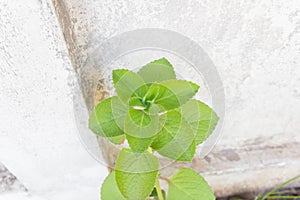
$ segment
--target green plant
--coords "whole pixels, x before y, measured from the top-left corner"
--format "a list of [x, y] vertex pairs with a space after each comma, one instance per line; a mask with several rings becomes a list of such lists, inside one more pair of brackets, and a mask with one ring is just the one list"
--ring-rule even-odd
[[259, 200], [274, 199], [299, 199], [300, 197], [300, 196], [297, 195], [297, 196], [286, 195], [287, 192], [285, 191], [280, 191], [278, 190], [282, 189], [289, 184], [299, 179], [300, 179], [300, 175], [297, 176], [292, 178], [284, 182], [276, 187], [270, 191], [268, 192], [264, 195], [263, 192], [259, 193], [256, 197], [255, 200]]
[[[187, 162], [193, 159], [197, 145], [201, 144], [213, 131], [218, 121], [218, 117], [212, 109], [201, 101], [191, 98], [198, 92], [199, 86], [194, 83], [183, 80], [177, 80], [173, 67], [167, 59], [161, 58], [144, 66], [136, 73], [126, 69], [113, 70], [113, 80], [115, 89], [118, 96], [114, 96], [101, 101], [90, 114], [89, 127], [94, 133], [107, 139], [116, 144], [120, 144], [126, 138], [131, 148], [123, 148], [119, 153], [114, 171], [108, 175], [102, 186], [101, 193], [102, 200], [144, 200], [148, 198], [163, 200], [210, 200], [215, 199], [212, 189], [200, 175], [191, 169], [185, 168], [180, 169], [170, 179], [163, 177], [159, 174], [159, 160], [153, 153], [155, 152], [171, 160], [179, 162]], [[168, 181], [168, 195], [161, 189], [159, 179]]]

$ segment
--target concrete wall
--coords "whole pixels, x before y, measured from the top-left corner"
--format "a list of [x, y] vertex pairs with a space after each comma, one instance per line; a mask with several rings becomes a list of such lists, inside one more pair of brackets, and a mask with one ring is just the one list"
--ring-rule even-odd
[[[263, 189], [268, 188], [300, 173], [299, 168], [299, 155], [300, 139], [299, 135], [300, 103], [299, 89], [300, 85], [300, 48], [300, 4], [298, 0], [290, 1], [186, 1], [177, 0], [167, 1], [95, 1], [91, 0], [62, 2], [54, 0], [55, 6], [75, 67], [80, 66], [86, 58], [91, 57], [94, 49], [111, 37], [136, 29], [149, 28], [158, 28], [171, 30], [182, 34], [197, 42], [206, 52], [215, 64], [223, 82], [226, 99], [226, 116], [223, 126], [222, 137], [211, 154], [205, 160], [195, 159], [191, 166], [204, 174], [219, 195], [225, 195], [239, 191]], [[182, 166], [173, 164], [174, 169]], [[72, 33], [71, 39], [68, 33]], [[65, 13], [70, 14], [67, 18]]]
[[[41, 197], [52, 199], [84, 198], [93, 199], [98, 198], [99, 184], [106, 173], [105, 168], [95, 161], [82, 146], [77, 135], [77, 126], [73, 119], [74, 115], [73, 102], [74, 85], [77, 77], [73, 72], [86, 60], [97, 45], [114, 35], [140, 28], [160, 28], [176, 31], [194, 40], [205, 50], [216, 66], [223, 82], [226, 98], [226, 116], [223, 126], [222, 136], [215, 148], [204, 160], [196, 159], [191, 165], [205, 176], [218, 195], [226, 195], [239, 191], [254, 190], [268, 188], [300, 173], [300, 135], [300, 11], [300, 4], [299, 0], [283, 1], [270, 1], [266, 0], [254, 1], [122, 1], [70, 0], [62, 1], [54, 0], [55, 9], [50, 1], [30, 1], [25, 4], [15, 0], [0, 3], [0, 66], [1, 72], [0, 89], [0, 159], [17, 177], [31, 193]], [[174, 163], [173, 168], [179, 167]]]
[[59, 25], [50, 1], [31, 1], [25, 2], [16, 0], [0, 2], [0, 89], [0, 160], [18, 179], [26, 187], [30, 194], [23, 190], [17, 189], [17, 196], [7, 191], [0, 194], [0, 199], [43, 199], [58, 200], [75, 199], [79, 200], [86, 199], [99, 199], [99, 190], [101, 182], [107, 174], [107, 170], [90, 156], [83, 146], [78, 136], [78, 132], [74, 118], [73, 97], [76, 81]]

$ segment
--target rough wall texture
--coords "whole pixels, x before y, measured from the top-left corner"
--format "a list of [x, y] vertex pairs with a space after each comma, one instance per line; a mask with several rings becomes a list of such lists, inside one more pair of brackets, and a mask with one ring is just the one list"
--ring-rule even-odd
[[[98, 199], [99, 179], [105, 175], [105, 169], [98, 166], [83, 149], [78, 138], [74, 137], [76, 130], [73, 118], [72, 86], [75, 78], [71, 71], [81, 65], [98, 44], [110, 37], [126, 31], [148, 27], [170, 29], [186, 35], [201, 45], [209, 55], [217, 67], [223, 81], [226, 97], [226, 118], [221, 139], [212, 153], [204, 160], [195, 160], [191, 165], [206, 177], [219, 196], [249, 189], [255, 190], [273, 186], [299, 173], [300, 123], [300, 4], [299, 0], [283, 1], [260, 0], [248, 1], [199, 1], [189, 0], [151, 1], [70, 0], [62, 1], [54, 0], [56, 12], [65, 7], [59, 18], [69, 51], [67, 51], [50, 1], [30, 1], [25, 4], [15, 0], [0, 3], [0, 74], [0, 96], [0, 159], [20, 180], [31, 192], [52, 199], [74, 199], [74, 195], [79, 199]], [[68, 52], [74, 66], [71, 67]]]
[[[50, 1], [30, 1], [26, 2], [15, 0], [0, 2], [0, 98], [0, 160], [18, 179], [28, 190], [30, 194], [46, 199], [56, 200], [75, 199], [99, 199], [99, 183], [105, 176], [107, 172], [105, 168], [100, 165], [89, 155], [80, 142], [74, 120], [73, 96], [76, 80], [61, 31]], [[30, 195], [21, 193], [17, 197], [11, 196], [7, 191], [0, 194], [0, 199], [32, 199]]]
[[86, 59], [86, 55], [96, 46], [109, 37], [123, 32], [140, 28], [147, 28], [151, 27], [169, 29], [179, 32], [198, 42], [207, 52], [217, 66], [225, 87], [227, 110], [227, 120], [224, 129], [224, 139], [235, 140], [265, 136], [288, 134], [299, 141], [299, 103], [300, 70], [299, 66], [300, 58], [299, 53], [300, 40], [300, 4], [298, 0], [288, 1], [221, 1], [182, 1], [178, 0], [166, 1], [100, 1], [87, 0], [83, 1], [66, 1], [67, 12], [70, 16], [72, 26], [69, 31], [75, 32], [79, 65]]
[[[73, 32], [76, 39], [76, 49], [68, 48], [72, 55], [75, 51], [76, 62], [79, 67], [95, 48], [108, 38], [126, 31], [143, 28], [162, 28], [176, 31], [189, 37], [201, 45], [215, 63], [223, 81], [226, 97], [226, 118], [223, 129], [222, 138], [212, 153], [204, 160], [196, 160], [190, 165], [204, 173], [218, 195], [226, 195], [236, 191], [255, 190], [271, 187], [284, 180], [300, 173], [299, 166], [300, 130], [299, 122], [300, 116], [300, 67], [300, 4], [299, 0], [285, 1], [273, 1], [269, 0], [257, 1], [197, 1], [191, 0], [151, 1], [99, 1], [89, 0], [79, 1], [73, 0], [65, 1], [62, 10], [58, 0], [54, 0], [57, 12], [68, 13], [71, 25], [67, 27], [63, 25], [63, 32]], [[58, 14], [60, 23], [64, 24], [65, 20]], [[70, 38], [66, 37], [67, 43]], [[176, 168], [181, 166], [172, 165]]]

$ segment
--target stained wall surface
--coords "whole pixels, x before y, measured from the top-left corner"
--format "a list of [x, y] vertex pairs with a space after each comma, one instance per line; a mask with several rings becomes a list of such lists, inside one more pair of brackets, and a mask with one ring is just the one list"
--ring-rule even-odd
[[[10, 1], [0, 1], [0, 100], [0, 162], [4, 164], [9, 171], [14, 174], [18, 181], [15, 186], [11, 186], [11, 190], [1, 191], [0, 200], [48, 199], [57, 200], [75, 199], [79, 200], [86, 199], [99, 199], [99, 187], [107, 172], [106, 168], [96, 162], [84, 148], [78, 136], [78, 131], [74, 121], [73, 96], [76, 81], [62, 34], [50, 1], [30, 1], [26, 2], [14, 0]], [[7, 172], [3, 172], [0, 181], [1, 188], [5, 188], [4, 183], [10, 184]], [[25, 187], [18, 187], [20, 182]]]
[[[174, 31], [186, 36], [198, 43], [213, 61], [223, 82], [226, 105], [225, 111], [226, 117], [223, 125], [222, 136], [212, 153], [208, 155], [207, 160], [195, 160], [191, 166], [206, 176], [217, 194], [224, 195], [239, 191], [263, 189], [271, 187], [300, 173], [299, 167], [300, 127], [300, 98], [299, 94], [300, 82], [300, 2], [296, 0], [292, 1], [271, 1], [267, 0], [259, 1], [195, 1], [178, 0], [166, 1], [95, 1], [91, 0], [79, 1], [66, 1], [62, 4], [58, 1], [54, 0], [55, 7], [75, 66], [80, 66], [96, 47], [111, 37], [130, 31], [146, 28], [158, 28]], [[63, 13], [69, 13], [68, 21]], [[174, 163], [174, 168], [179, 167]]]
[[41, 198], [60, 199], [64, 197], [83, 196], [89, 195], [90, 199], [98, 199], [99, 185], [106, 173], [105, 168], [98, 164], [85, 150], [76, 134], [77, 129], [74, 120], [73, 99], [74, 85], [76, 81], [75, 70], [82, 65], [96, 46], [111, 37], [127, 31], [144, 28], [158, 28], [172, 30], [184, 35], [197, 42], [206, 52], [214, 63], [222, 80], [226, 98], [226, 117], [223, 125], [222, 136], [215, 148], [205, 160], [192, 162], [192, 166], [204, 175], [215, 190], [216, 194], [225, 195], [239, 191], [254, 190], [271, 187], [299, 173], [300, 161], [300, 73], [300, 4], [298, 0], [285, 1], [281, 0], [239, 1], [196, 1], [192, 0], [148, 1], [71, 0], [61, 1], [30, 1], [25, 4], [15, 0], [0, 2], [0, 68], [1, 72], [0, 87], [0, 160], [22, 182], [29, 192]]

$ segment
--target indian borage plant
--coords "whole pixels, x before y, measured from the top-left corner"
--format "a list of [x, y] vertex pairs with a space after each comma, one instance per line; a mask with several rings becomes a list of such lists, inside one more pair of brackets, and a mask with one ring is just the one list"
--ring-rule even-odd
[[[215, 198], [211, 188], [199, 174], [188, 168], [182, 168], [169, 179], [159, 176], [159, 159], [152, 153], [156, 152], [162, 156], [178, 162], [189, 162], [193, 159], [197, 145], [201, 144], [213, 131], [219, 118], [212, 109], [201, 101], [192, 98], [197, 92], [199, 88], [198, 84], [183, 80], [177, 80], [173, 67], [167, 59], [161, 58], [144, 66], [136, 73], [126, 69], [117, 69], [112, 72], [114, 85], [117, 95], [101, 101], [90, 114], [89, 127], [96, 135], [104, 137], [113, 143], [120, 144], [126, 139], [130, 148], [123, 148], [119, 153], [114, 171], [108, 175], [102, 186], [101, 195], [101, 200], [143, 200], [147, 199], [170, 200], [210, 200]], [[160, 187], [159, 178], [168, 182], [168, 195]]]

